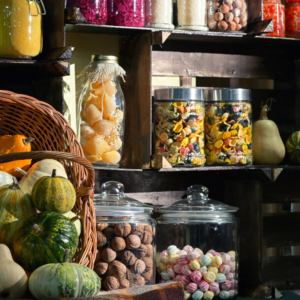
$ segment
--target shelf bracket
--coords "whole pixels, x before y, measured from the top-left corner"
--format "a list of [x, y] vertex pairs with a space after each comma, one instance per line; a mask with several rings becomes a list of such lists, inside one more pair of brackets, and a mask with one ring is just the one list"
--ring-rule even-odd
[[154, 169], [172, 169], [172, 165], [170, 164], [164, 156], [160, 155], [153, 155], [151, 159], [151, 167]]
[[266, 169], [262, 169], [262, 170], [269, 179], [273, 182], [277, 181], [276, 180], [283, 170], [283, 168], [268, 168]]
[[168, 38], [171, 34], [171, 32], [157, 31], [159, 32], [153, 32], [152, 35], [152, 45], [158, 45], [156, 44], [160, 45], [164, 43]]

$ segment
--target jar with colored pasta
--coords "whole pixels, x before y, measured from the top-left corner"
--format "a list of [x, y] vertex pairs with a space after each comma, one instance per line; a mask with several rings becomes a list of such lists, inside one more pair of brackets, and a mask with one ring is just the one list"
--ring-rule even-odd
[[195, 88], [175, 88], [171, 89], [163, 89], [155, 90], [154, 116], [154, 153], [158, 155], [163, 155], [170, 164], [174, 167], [196, 167], [203, 166], [206, 162], [204, 151], [204, 115], [205, 111], [204, 102], [204, 90]]
[[122, 154], [124, 134], [125, 99], [119, 82], [119, 78], [125, 76], [125, 71], [117, 64], [117, 57], [113, 56], [99, 55], [93, 55], [91, 63], [83, 70], [79, 76], [79, 81], [83, 82], [83, 88], [79, 100], [77, 112], [78, 112], [78, 133], [83, 151], [87, 160], [99, 166], [112, 167], [119, 167]]
[[205, 121], [205, 152], [208, 165], [218, 164], [219, 165], [243, 165], [252, 164], [252, 117], [251, 94], [251, 90], [243, 89], [212, 89], [210, 90], [206, 90]]
[[0, 0], [0, 58], [31, 58], [36, 56], [41, 53], [43, 45], [42, 26], [42, 15], [46, 14], [44, 5], [42, 1], [34, 0], [35, 1], [27, 0]]
[[285, 7], [281, 2], [281, 0], [264, 0], [263, 5], [263, 19], [265, 20], [269, 19], [273, 19], [274, 32], [266, 34], [267, 36], [271, 36], [284, 37], [285, 35]]
[[286, 35], [287, 37], [300, 38], [300, 1], [290, 0], [286, 0], [286, 12], [285, 16], [286, 20]]
[[187, 189], [187, 197], [172, 204], [158, 209], [161, 215], [157, 220], [157, 250], [156, 263], [159, 283], [163, 283], [170, 280], [180, 282], [184, 285], [185, 299], [232, 299], [236, 297], [238, 293], [239, 239], [239, 222], [235, 215], [238, 208], [230, 206], [209, 198], [207, 188], [200, 185], [194, 185]]

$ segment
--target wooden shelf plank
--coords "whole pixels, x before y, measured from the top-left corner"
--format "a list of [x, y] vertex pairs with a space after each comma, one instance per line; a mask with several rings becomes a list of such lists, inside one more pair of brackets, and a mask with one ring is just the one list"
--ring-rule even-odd
[[112, 171], [118, 171], [137, 172], [141, 172], [144, 170], [142, 169], [137, 169], [123, 168], [119, 168], [105, 167], [94, 165], [93, 166], [95, 170]]

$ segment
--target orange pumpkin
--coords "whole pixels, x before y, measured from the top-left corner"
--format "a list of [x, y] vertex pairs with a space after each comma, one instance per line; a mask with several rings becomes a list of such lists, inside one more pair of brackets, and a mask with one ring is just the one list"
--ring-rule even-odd
[[[21, 135], [6, 135], [4, 136], [0, 136], [0, 155], [12, 153], [23, 152], [31, 152], [31, 142], [35, 140], [34, 138], [28, 137]], [[16, 161], [0, 164], [0, 170], [8, 173], [15, 177], [19, 178], [23, 175], [15, 170], [17, 167], [22, 169], [27, 172], [31, 164], [31, 160], [29, 159], [27, 160], [22, 160]]]

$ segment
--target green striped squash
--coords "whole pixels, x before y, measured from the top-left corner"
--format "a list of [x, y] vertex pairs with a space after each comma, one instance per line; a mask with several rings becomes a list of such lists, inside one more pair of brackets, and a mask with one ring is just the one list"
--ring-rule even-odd
[[74, 256], [78, 243], [78, 234], [75, 225], [67, 218], [59, 213], [51, 212], [43, 212], [28, 219], [16, 233], [13, 243], [13, 249], [18, 260], [26, 270], [32, 271], [43, 265], [51, 263], [62, 263], [64, 254], [66, 249], [70, 249], [70, 260]]
[[30, 277], [29, 284], [29, 289], [32, 295], [37, 299], [66, 298], [93, 297], [97, 295], [100, 290], [101, 286], [100, 280], [97, 274], [92, 270], [87, 267], [74, 263], [63, 262], [65, 263], [49, 264], [40, 267], [34, 271]]
[[0, 187], [0, 244], [2, 243], [8, 246], [12, 246], [13, 239], [16, 232], [27, 219], [32, 216], [36, 213], [31, 197], [29, 194], [23, 192], [20, 188], [16, 179], [14, 177], [14, 182], [12, 185], [10, 184]]
[[300, 131], [296, 131], [290, 135], [286, 143], [286, 149], [292, 163], [298, 165], [300, 164]]
[[51, 177], [49, 176], [45, 176], [39, 179], [35, 184], [32, 191], [32, 196], [33, 202], [37, 209], [42, 212], [47, 211], [57, 212], [62, 214], [66, 213], [71, 210], [74, 206], [76, 201], [76, 192], [71, 182], [63, 177], [56, 177], [56, 170], [54, 169]]

